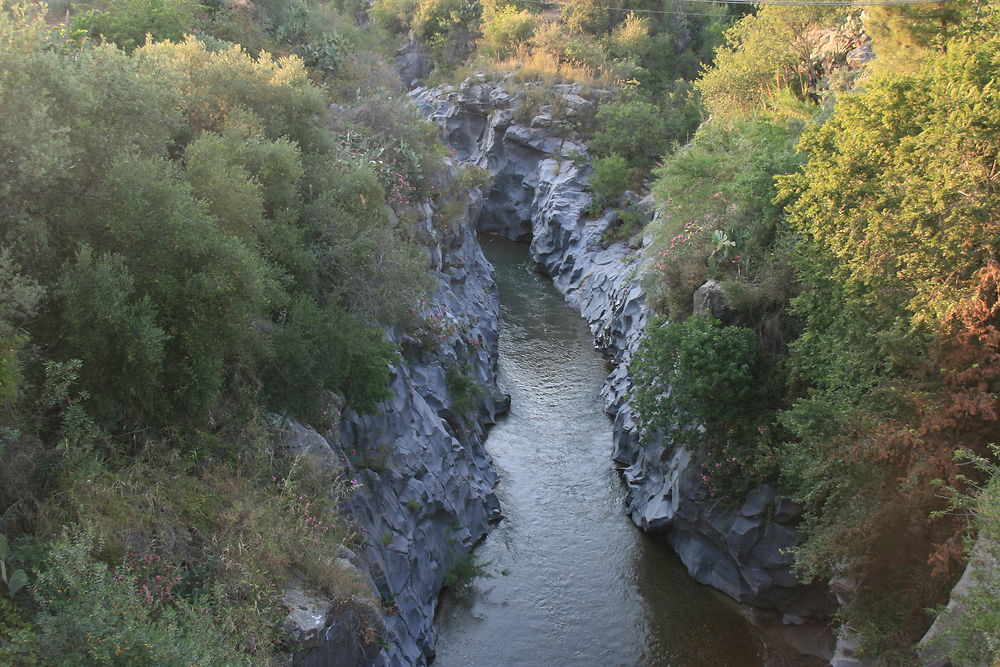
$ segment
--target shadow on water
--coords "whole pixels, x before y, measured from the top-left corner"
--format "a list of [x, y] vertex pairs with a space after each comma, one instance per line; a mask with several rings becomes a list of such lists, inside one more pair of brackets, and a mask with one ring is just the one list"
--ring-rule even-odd
[[692, 581], [664, 541], [636, 530], [623, 513], [624, 488], [610, 461], [611, 429], [598, 395], [607, 372], [602, 357], [595, 351], [589, 331], [575, 310], [566, 305], [550, 283], [532, 270], [525, 246], [497, 239], [483, 239], [488, 258], [496, 265], [501, 307], [500, 385], [513, 396], [510, 414], [494, 427], [487, 442], [501, 480], [497, 490], [505, 516], [475, 551], [489, 576], [476, 580], [465, 596], [446, 594], [439, 607], [436, 667], [672, 665], [752, 666], [762, 664], [761, 645], [749, 624], [716, 592]]

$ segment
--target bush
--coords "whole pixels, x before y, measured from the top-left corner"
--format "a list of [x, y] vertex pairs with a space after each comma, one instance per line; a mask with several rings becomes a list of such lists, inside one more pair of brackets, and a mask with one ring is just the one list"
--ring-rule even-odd
[[[698, 132], [692, 142], [670, 155], [657, 170], [653, 193], [664, 216], [654, 224], [653, 252], [658, 260], [647, 280], [652, 306], [676, 318], [690, 313], [693, 292], [710, 277], [728, 279], [745, 285], [744, 294], [768, 288], [772, 296], [761, 295], [760, 306], [743, 312], [749, 322], [761, 322], [764, 310], [774, 310], [773, 301], [782, 307], [790, 294], [785, 281], [772, 278], [789, 274], [784, 247], [791, 237], [782, 207], [774, 202], [776, 191], [774, 176], [796, 170], [802, 160], [793, 147], [798, 137], [797, 128], [760, 120], [725, 125], [711, 122]], [[743, 298], [744, 305], [751, 306], [751, 301]]]
[[506, 5], [486, 14], [481, 26], [482, 38], [479, 44], [480, 51], [490, 58], [502, 59], [510, 56], [522, 45], [528, 42], [534, 34], [537, 24], [535, 16], [527, 10], [518, 10], [514, 5]]
[[91, 9], [72, 19], [72, 29], [86, 31], [92, 38], [102, 38], [129, 51], [146, 43], [147, 34], [155, 40], [180, 41], [198, 25], [198, 16], [206, 8], [192, 0], [109, 0], [104, 9]]
[[[428, 193], [442, 153], [434, 128], [386, 94], [351, 131], [332, 130], [329, 101], [299, 58], [249, 52], [211, 37], [138, 46], [146, 36], [120, 38], [129, 51], [87, 40], [72, 41], [47, 26], [35, 3], [0, 8], [0, 230], [0, 503], [4, 535], [55, 540], [47, 560], [18, 558], [16, 567], [39, 572], [33, 603], [24, 592], [0, 605], [3, 664], [264, 664], [278, 652], [284, 614], [280, 594], [293, 575], [340, 603], [363, 589], [335, 564], [339, 546], [352, 538], [353, 526], [333, 511], [347, 485], [330, 469], [308, 472], [282, 455], [264, 412], [292, 410], [330, 420], [317, 403], [336, 390], [362, 411], [388, 396], [386, 381], [396, 351], [384, 341], [385, 325], [405, 324], [412, 298], [430, 283], [426, 251], [387, 206], [383, 184], [403, 174]], [[289, 51], [300, 49], [331, 77], [340, 56], [356, 71], [375, 57], [348, 51], [332, 38], [305, 49], [299, 39], [331, 34], [329, 2], [262, 2], [254, 16], [246, 9], [216, 10], [215, 18], [233, 19], [234, 36], [250, 24], [258, 45], [284, 39]], [[398, 204], [403, 211], [417, 196], [401, 185]], [[88, 15], [139, 24], [124, 8], [120, 15]], [[369, 89], [355, 83], [351, 99], [369, 96]], [[64, 525], [87, 525], [57, 538]]]
[[479, 21], [481, 8], [478, 3], [474, 3], [469, 0], [421, 0], [418, 4], [412, 20], [412, 27], [418, 37], [436, 49], [441, 49], [462, 30], [471, 31]]
[[319, 307], [308, 298], [300, 298], [291, 305], [284, 320], [278, 323], [271, 338], [274, 348], [273, 358], [263, 372], [266, 391], [273, 405], [278, 409], [285, 408], [317, 423], [326, 390], [343, 394], [355, 409], [362, 412], [371, 412], [377, 404], [390, 396], [387, 384], [389, 366], [396, 358], [395, 348], [384, 341], [381, 331], [367, 328], [335, 306]]
[[814, 101], [818, 99], [821, 71], [818, 41], [823, 32], [818, 28], [835, 23], [848, 12], [841, 8], [814, 7], [767, 7], [744, 17], [725, 33], [726, 44], [717, 50], [714, 63], [695, 84], [711, 116], [720, 120], [741, 118], [746, 119], [773, 107], [780, 93], [787, 90], [799, 99]]
[[591, 215], [597, 215], [609, 203], [617, 199], [627, 188], [629, 184], [629, 171], [627, 161], [616, 153], [609, 156], [597, 158], [593, 161], [593, 170], [589, 184], [594, 196], [590, 209]]
[[372, 6], [370, 12], [375, 22], [384, 29], [394, 34], [404, 33], [409, 30], [419, 5], [419, 0], [376, 0]]
[[470, 418], [477, 409], [484, 393], [483, 388], [472, 378], [470, 369], [466, 366], [460, 367], [449, 367], [445, 374], [445, 382], [452, 410], [463, 419]]
[[596, 130], [589, 144], [591, 149], [600, 156], [605, 157], [615, 154], [625, 159], [629, 166], [642, 170], [649, 168], [656, 159], [665, 153], [675, 135], [674, 128], [668, 128], [657, 107], [649, 102], [634, 99], [613, 102], [602, 106], [598, 109], [595, 120]]
[[[756, 460], [770, 456], [768, 434], [782, 386], [761, 350], [757, 337], [751, 330], [735, 326], [726, 326], [710, 316], [693, 315], [682, 322], [651, 321], [629, 370], [635, 384], [634, 401], [643, 433], [662, 432], [675, 442], [703, 450], [710, 462], [726, 466], [732, 475], [730, 486], [715, 481], [717, 491], [732, 493], [731, 500], [763, 479], [773, 466]], [[758, 474], [748, 474], [756, 466]]]
[[46, 665], [75, 664], [118, 664], [131, 663], [185, 665], [194, 663], [229, 664], [248, 662], [250, 657], [241, 653], [221, 630], [219, 612], [208, 599], [195, 602], [177, 600], [168, 605], [139, 595], [137, 581], [126, 573], [113, 571], [93, 556], [100, 548], [92, 531], [79, 529], [66, 532], [51, 548], [33, 589], [35, 599], [41, 610], [33, 628], [14, 632], [7, 648], [0, 647], [0, 654], [14, 662]]
[[442, 582], [442, 586], [450, 589], [459, 595], [465, 595], [472, 591], [474, 579], [488, 576], [484, 566], [478, 562], [475, 553], [470, 552], [457, 556], [452, 566], [445, 574]]
[[[636, 402], [644, 429], [664, 431], [675, 428], [679, 440], [697, 441], [703, 437], [710, 441], [720, 441], [742, 433], [746, 425], [755, 422], [754, 415], [767, 408], [768, 388], [774, 384], [765, 379], [767, 367], [754, 332], [742, 327], [726, 326], [710, 316], [693, 315], [681, 322], [652, 321], [646, 330], [646, 335], [630, 370], [636, 380]], [[705, 436], [700, 435], [697, 425], [705, 427]]]

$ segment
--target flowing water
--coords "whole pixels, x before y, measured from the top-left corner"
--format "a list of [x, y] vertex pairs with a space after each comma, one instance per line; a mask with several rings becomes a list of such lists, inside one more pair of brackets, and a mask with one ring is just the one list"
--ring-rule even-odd
[[532, 271], [525, 246], [501, 240], [483, 239], [486, 253], [496, 267], [501, 303], [500, 386], [512, 396], [511, 412], [494, 427], [486, 443], [501, 479], [497, 490], [505, 517], [475, 550], [489, 577], [476, 579], [468, 594], [444, 596], [436, 619], [439, 637], [435, 667], [704, 665], [749, 667], [762, 664], [762, 648], [751, 627], [721, 595], [692, 581], [666, 544], [637, 530], [623, 513], [624, 487], [610, 462], [611, 428], [598, 394], [608, 371], [583, 321], [546, 280]]

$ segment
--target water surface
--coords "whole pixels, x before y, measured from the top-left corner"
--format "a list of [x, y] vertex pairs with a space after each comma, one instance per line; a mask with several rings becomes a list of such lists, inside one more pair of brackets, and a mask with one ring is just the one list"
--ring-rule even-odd
[[691, 580], [667, 545], [638, 531], [623, 513], [624, 488], [610, 462], [611, 432], [599, 395], [607, 370], [582, 319], [531, 266], [525, 246], [501, 240], [483, 239], [486, 254], [496, 267], [501, 303], [500, 384], [512, 397], [511, 413], [495, 426], [486, 442], [501, 479], [497, 491], [505, 517], [475, 550], [490, 577], [477, 579], [470, 593], [464, 596], [445, 595], [436, 618], [439, 637], [435, 667], [702, 665], [751, 667], [762, 664], [761, 646], [749, 625], [720, 594]]

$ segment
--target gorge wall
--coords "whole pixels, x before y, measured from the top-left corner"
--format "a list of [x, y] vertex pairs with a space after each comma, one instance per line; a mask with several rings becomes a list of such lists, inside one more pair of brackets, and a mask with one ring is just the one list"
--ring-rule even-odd
[[[797, 625], [826, 617], [832, 609], [824, 590], [800, 585], [790, 571], [799, 507], [767, 485], [755, 488], [738, 508], [711, 501], [699, 474], [700, 454], [672, 444], [663, 434], [641, 445], [628, 395], [631, 387], [627, 368], [648, 317], [639, 278], [644, 260], [639, 239], [603, 247], [600, 237], [616, 218], [614, 210], [594, 220], [586, 214], [591, 200], [585, 186], [590, 167], [585, 144], [554, 120], [551, 106], [527, 107], [526, 96], [531, 84], [521, 84], [511, 93], [502, 82], [478, 74], [458, 87], [417, 88], [411, 95], [427, 116], [438, 124], [456, 159], [489, 169], [495, 180], [479, 215], [479, 230], [516, 239], [530, 239], [530, 253], [539, 270], [549, 275], [568, 302], [578, 308], [613, 367], [604, 390], [606, 411], [614, 421], [614, 461], [622, 468], [628, 488], [628, 515], [642, 530], [663, 532], [694, 578], [723, 591], [741, 603], [780, 610], [784, 623]], [[556, 85], [551, 92], [564, 117], [586, 113], [604, 94], [584, 98], [578, 85]], [[822, 654], [829, 653], [829, 645], [803, 647]], [[641, 202], [651, 214], [651, 202]]]
[[[473, 225], [483, 202], [477, 191], [457, 193], [469, 199], [464, 211], [445, 227], [434, 220], [435, 209], [428, 201], [419, 205], [436, 287], [419, 312], [417, 327], [389, 332], [403, 350], [403, 358], [391, 369], [391, 398], [373, 415], [362, 415], [330, 405], [330, 422], [315, 429], [291, 422], [284, 423], [286, 445], [345, 470], [352, 488], [344, 508], [365, 534], [356, 554], [345, 549], [344, 560], [377, 594], [379, 608], [367, 612], [362, 600], [346, 611], [295, 590], [286, 599], [296, 618], [292, 634], [297, 637], [296, 665], [424, 665], [432, 656], [436, 637], [432, 623], [438, 596], [447, 572], [465, 555], [501, 514], [493, 488], [497, 479], [483, 444], [486, 425], [506, 409], [507, 398], [495, 394], [498, 306], [492, 271], [478, 243]], [[467, 415], [453, 408], [448, 373], [462, 373], [485, 390]], [[449, 161], [440, 177], [442, 190], [457, 177], [457, 168]]]

